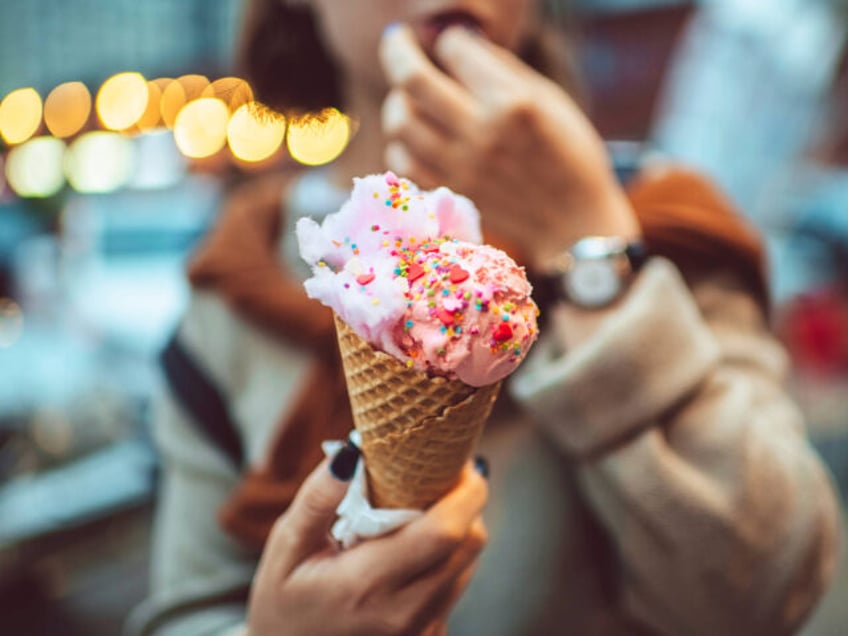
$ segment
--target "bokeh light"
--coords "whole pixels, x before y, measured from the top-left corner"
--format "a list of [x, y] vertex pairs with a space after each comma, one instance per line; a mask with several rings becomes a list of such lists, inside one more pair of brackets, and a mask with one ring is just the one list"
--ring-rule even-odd
[[159, 77], [154, 79], [150, 80], [150, 82], [156, 85], [160, 90], [160, 92], [164, 92], [165, 88], [171, 83], [176, 80], [169, 77]]
[[14, 345], [19, 339], [23, 333], [24, 321], [23, 313], [19, 305], [13, 299], [0, 297], [0, 348], [8, 348]]
[[103, 193], [113, 191], [123, 186], [129, 179], [134, 168], [134, 150], [132, 140], [117, 133], [102, 131], [92, 131], [82, 135], [73, 142], [66, 153], [64, 165], [65, 173], [72, 187], [78, 191], [88, 193]]
[[147, 82], [141, 74], [134, 72], [127, 72], [114, 75], [105, 81], [98, 92], [96, 100], [96, 110], [104, 127], [111, 130], [124, 130], [135, 124], [145, 112], [149, 96]]
[[187, 101], [186, 97], [186, 93], [181, 83], [176, 80], [170, 80], [162, 91], [160, 107], [161, 119], [167, 128], [173, 129], [177, 116]]
[[147, 106], [144, 112], [136, 123], [137, 128], [141, 131], [145, 131], [153, 129], [158, 126], [161, 120], [161, 108], [162, 90], [157, 82], [153, 81], [147, 82], [148, 96]]
[[183, 87], [186, 100], [187, 103], [204, 96], [204, 92], [210, 85], [210, 81], [206, 76], [198, 74], [189, 74], [178, 77], [176, 81]]
[[174, 138], [177, 146], [184, 155], [193, 158], [201, 158], [213, 155], [223, 147], [227, 139], [227, 125], [229, 117], [229, 112], [226, 103], [216, 98], [201, 98], [186, 104], [178, 114], [174, 126]]
[[135, 169], [126, 187], [136, 189], [160, 189], [176, 186], [185, 177], [189, 161], [180, 152], [176, 146], [172, 132], [161, 127], [137, 136], [133, 139], [133, 144], [135, 160]]
[[246, 104], [253, 101], [253, 92], [250, 86], [245, 80], [235, 77], [224, 77], [216, 80], [205, 88], [202, 94], [203, 97], [216, 97], [228, 105], [231, 112], [235, 112], [241, 107]]
[[8, 155], [5, 170], [6, 177], [11, 188], [21, 197], [45, 198], [56, 194], [64, 184], [63, 161], [66, 149], [65, 143], [61, 140], [51, 136], [41, 136], [29, 140], [11, 149]]
[[0, 103], [0, 134], [8, 144], [18, 144], [24, 142], [36, 133], [41, 123], [42, 115], [42, 101], [36, 89], [29, 87], [10, 92]]
[[169, 128], [174, 128], [177, 117], [183, 107], [194, 100], [204, 97], [211, 91], [208, 78], [198, 74], [187, 74], [169, 82], [162, 91], [161, 106], [162, 121]]
[[303, 164], [313, 166], [325, 164], [339, 156], [346, 146], [350, 138], [350, 122], [349, 118], [336, 109], [326, 109], [320, 113], [301, 116], [290, 120], [287, 135], [287, 146], [290, 154], [297, 161]]
[[234, 156], [243, 161], [252, 162], [259, 162], [271, 156], [281, 147], [286, 132], [286, 121], [284, 116], [255, 102], [251, 102], [243, 105], [235, 111], [231, 117], [227, 127], [227, 138], [230, 149]]
[[61, 138], [69, 137], [79, 132], [88, 121], [91, 111], [92, 102], [91, 95], [87, 87], [80, 81], [62, 83], [55, 87], [48, 95], [44, 104], [44, 118], [46, 126], [53, 136]]

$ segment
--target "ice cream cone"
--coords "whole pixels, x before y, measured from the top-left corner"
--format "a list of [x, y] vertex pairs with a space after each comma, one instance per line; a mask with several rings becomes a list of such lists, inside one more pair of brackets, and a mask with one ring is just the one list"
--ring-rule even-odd
[[423, 509], [435, 502], [454, 486], [481, 433], [500, 389], [500, 381], [477, 389], [460, 381], [437, 377], [409, 368], [399, 360], [375, 349], [336, 315], [337, 333], [355, 425], [361, 435], [371, 502], [375, 507]]

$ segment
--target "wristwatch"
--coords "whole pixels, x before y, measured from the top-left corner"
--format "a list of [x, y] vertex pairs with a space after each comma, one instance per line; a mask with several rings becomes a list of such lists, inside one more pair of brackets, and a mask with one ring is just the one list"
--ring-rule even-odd
[[578, 241], [569, 248], [560, 253], [552, 263], [551, 269], [546, 276], [555, 295], [560, 298], [580, 307], [591, 308], [599, 308], [610, 304], [623, 294], [633, 276], [640, 268], [647, 256], [643, 243], [636, 241], [629, 242], [621, 237], [609, 237], [589, 236]]

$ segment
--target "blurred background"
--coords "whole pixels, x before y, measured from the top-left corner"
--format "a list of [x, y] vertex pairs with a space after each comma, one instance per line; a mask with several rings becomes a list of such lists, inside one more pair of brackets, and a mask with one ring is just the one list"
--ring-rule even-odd
[[[222, 193], [234, 183], [263, 170], [285, 170], [332, 161], [355, 132], [355, 123], [335, 110], [291, 121], [251, 107], [251, 87], [232, 74], [231, 61], [241, 6], [239, 0], [31, 0], [0, 3], [0, 609], [4, 634], [117, 634], [128, 611], [145, 593], [148, 546], [158, 463], [149, 438], [150, 404], [162, 384], [156, 357], [188, 299], [182, 267], [195, 244], [213, 222]], [[795, 362], [791, 386], [808, 417], [811, 439], [831, 469], [844, 499], [848, 494], [848, 42], [848, 2], [832, 0], [714, 0], [698, 2], [647, 0], [573, 1], [575, 54], [583, 75], [589, 111], [625, 170], [630, 158], [646, 151], [676, 158], [710, 173], [767, 237], [773, 281], [774, 324]], [[837, 581], [804, 634], [845, 634], [848, 627], [848, 564], [843, 557]]]

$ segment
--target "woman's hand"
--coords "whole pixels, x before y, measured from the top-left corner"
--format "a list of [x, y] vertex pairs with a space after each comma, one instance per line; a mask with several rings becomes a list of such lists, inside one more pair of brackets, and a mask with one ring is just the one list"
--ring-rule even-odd
[[444, 72], [428, 59], [407, 27], [388, 28], [381, 43], [381, 60], [392, 88], [383, 106], [383, 127], [388, 140], [385, 157], [389, 168], [427, 188], [444, 184], [472, 199], [480, 209], [487, 228], [515, 242], [530, 265], [544, 267], [553, 256], [585, 235], [616, 235], [632, 238], [639, 234], [638, 223], [614, 177], [602, 141], [579, 108], [561, 88], [521, 62], [516, 56], [481, 37], [457, 26], [446, 30], [436, 41], [434, 56]]
[[333, 477], [325, 461], [307, 479], [287, 512], [276, 522], [263, 554], [252, 588], [248, 614], [250, 636], [282, 635], [347, 634], [352, 635], [441, 634], [448, 613], [470, 580], [478, 556], [486, 541], [486, 532], [480, 516], [488, 495], [486, 481], [468, 465], [458, 486], [419, 518], [394, 533], [339, 551], [329, 538], [329, 531], [335, 519], [335, 510], [346, 492], [347, 484]]

